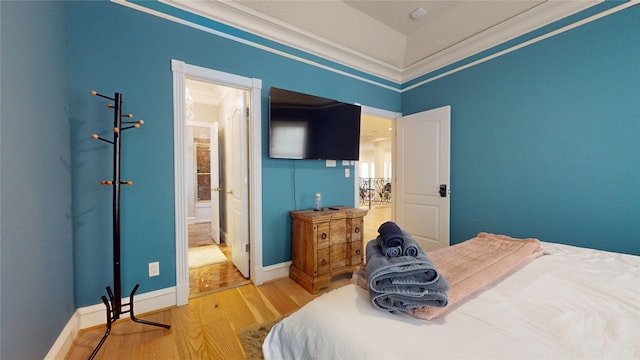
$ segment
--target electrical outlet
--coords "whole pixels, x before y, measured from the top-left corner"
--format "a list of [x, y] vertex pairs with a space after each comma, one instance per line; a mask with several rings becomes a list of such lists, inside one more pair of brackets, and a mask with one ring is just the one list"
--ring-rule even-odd
[[149, 277], [159, 276], [160, 275], [160, 271], [159, 262], [152, 262], [148, 264]]
[[349, 178], [350, 176], [350, 169], [348, 168], [343, 169], [345, 170], [345, 178]]

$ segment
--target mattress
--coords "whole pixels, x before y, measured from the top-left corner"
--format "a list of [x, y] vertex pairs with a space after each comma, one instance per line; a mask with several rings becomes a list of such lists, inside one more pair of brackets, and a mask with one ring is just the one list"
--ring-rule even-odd
[[443, 318], [432, 321], [421, 320], [402, 313], [389, 313], [375, 309], [370, 301], [368, 292], [353, 284], [334, 290], [315, 299], [274, 326], [262, 345], [265, 359], [568, 359], [640, 359], [640, 257], [629, 255], [542, 242], [546, 255], [534, 260], [497, 284], [465, 302]]

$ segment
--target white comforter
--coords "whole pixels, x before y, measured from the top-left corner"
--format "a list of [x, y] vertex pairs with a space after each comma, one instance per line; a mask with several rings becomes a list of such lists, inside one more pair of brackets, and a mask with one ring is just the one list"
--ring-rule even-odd
[[420, 320], [404, 314], [391, 314], [375, 309], [370, 302], [368, 292], [354, 285], [345, 286], [317, 298], [273, 327], [262, 346], [265, 359], [481, 359], [569, 359], [640, 359], [640, 257], [549, 243], [542, 243], [547, 255], [535, 260], [498, 284], [465, 303], [438, 321]]

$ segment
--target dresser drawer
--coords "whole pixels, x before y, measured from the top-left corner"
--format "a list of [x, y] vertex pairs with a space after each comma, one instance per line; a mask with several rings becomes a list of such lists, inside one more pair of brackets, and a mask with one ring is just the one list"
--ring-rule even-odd
[[316, 236], [317, 236], [316, 240], [318, 244], [323, 243], [328, 243], [330, 239], [330, 226], [329, 222], [324, 222], [326, 223], [319, 223], [315, 225], [316, 229]]
[[317, 253], [317, 267], [316, 274], [317, 276], [326, 275], [330, 273], [331, 266], [330, 258], [329, 247], [325, 247], [323, 248], [318, 248]]
[[353, 243], [361, 243], [362, 241], [363, 227], [363, 219], [361, 218], [354, 218], [349, 220], [351, 220], [351, 228], [350, 235], [348, 238], [349, 241]]
[[353, 242], [347, 244], [347, 254], [348, 252], [347, 265], [350, 266], [354, 266], [362, 264], [364, 256], [363, 246], [362, 242]]

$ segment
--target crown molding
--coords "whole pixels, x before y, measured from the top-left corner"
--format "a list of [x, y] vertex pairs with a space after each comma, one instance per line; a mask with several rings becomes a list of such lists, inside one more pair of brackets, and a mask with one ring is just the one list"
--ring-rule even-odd
[[158, 0], [161, 2], [176, 8], [193, 13], [236, 28], [295, 49], [306, 52], [324, 59], [348, 66], [392, 82], [400, 84], [402, 69], [391, 65], [296, 27], [231, 1], [204, 1], [182, 0]]
[[447, 66], [552, 23], [556, 21], [603, 2], [605, 0], [591, 0], [575, 1], [549, 0], [527, 11], [460, 42], [420, 61], [402, 68], [396, 67], [296, 27], [232, 1], [158, 0], [165, 4], [221, 23], [307, 53], [363, 72], [395, 83], [399, 85]]
[[405, 82], [427, 74], [501, 44], [514, 39], [520, 36], [600, 3], [605, 0], [590, 0], [588, 1], [548, 1], [471, 37], [405, 68], [402, 73], [401, 82]]

